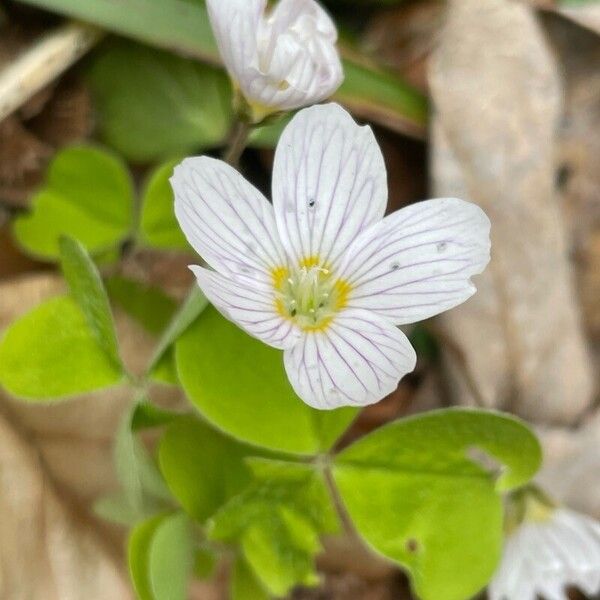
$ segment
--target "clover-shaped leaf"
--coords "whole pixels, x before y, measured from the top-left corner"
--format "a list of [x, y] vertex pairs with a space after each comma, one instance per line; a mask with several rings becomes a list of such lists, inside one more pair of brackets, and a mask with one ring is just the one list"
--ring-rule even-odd
[[231, 499], [209, 522], [209, 534], [212, 539], [240, 543], [245, 559], [262, 585], [274, 596], [284, 596], [296, 584], [315, 585], [319, 581], [314, 564], [314, 557], [321, 549], [319, 534], [336, 532], [338, 525], [337, 516], [323, 478], [323, 474], [309, 465], [257, 458], [247, 460], [253, 471], [254, 481], [240, 494]]
[[[410, 572], [417, 595], [424, 600], [465, 600], [473, 595], [488, 582], [499, 560], [502, 541], [502, 504], [500, 491], [524, 484], [534, 475], [541, 462], [540, 446], [532, 432], [517, 419], [497, 413], [451, 408], [391, 423], [364, 437], [339, 454], [335, 459], [334, 476], [345, 505], [358, 531], [370, 546], [406, 567]], [[501, 465], [501, 473], [484, 467], [490, 457]]]
[[129, 174], [121, 160], [104, 150], [90, 146], [73, 146], [58, 153], [48, 169], [45, 183], [32, 199], [32, 212], [15, 219], [13, 231], [17, 240], [26, 251], [37, 257], [48, 260], [56, 260], [59, 255], [59, 238], [65, 234], [80, 241], [91, 254], [95, 256], [112, 252], [129, 236], [133, 227], [133, 188]]

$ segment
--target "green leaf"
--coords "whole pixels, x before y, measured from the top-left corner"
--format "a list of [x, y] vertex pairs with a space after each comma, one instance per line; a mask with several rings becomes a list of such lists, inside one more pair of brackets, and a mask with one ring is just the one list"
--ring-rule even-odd
[[295, 394], [288, 381], [283, 366], [282, 353], [249, 336], [235, 325], [225, 319], [212, 307], [207, 309], [176, 343], [176, 361], [180, 380], [188, 397], [205, 418], [219, 428], [243, 441], [274, 450], [298, 454], [313, 454], [332, 446], [357, 413], [356, 409], [346, 408], [329, 411], [317, 411], [304, 404]]
[[146, 186], [143, 196], [140, 229], [140, 242], [144, 245], [160, 249], [189, 250], [189, 246], [175, 217], [173, 192], [169, 180], [175, 167], [182, 160], [174, 159], [160, 166], [151, 174]]
[[[200, 2], [181, 0], [165, 0], [149, 2], [138, 0], [95, 0], [89, 3], [78, 0], [21, 0], [27, 3], [98, 25], [109, 30], [167, 49], [174, 49], [185, 55], [194, 57], [216, 64], [220, 59], [212, 34], [205, 6]], [[370, 64], [350, 46], [346, 45], [342, 49], [345, 80], [334, 99], [345, 104], [360, 117], [372, 120], [387, 128], [421, 137], [425, 134], [427, 103], [425, 97], [415, 89], [406, 84], [399, 75]], [[134, 80], [140, 77], [126, 62], [116, 68]], [[173, 118], [175, 123], [182, 120], [176, 115], [164, 115], [160, 116]], [[137, 98], [147, 86], [142, 85]], [[142, 110], [136, 120], [144, 118]], [[107, 75], [106, 79], [109, 86], [111, 81]], [[126, 137], [126, 128], [121, 137]], [[189, 138], [190, 134], [186, 133], [184, 139]]]
[[111, 299], [115, 302], [130, 316], [140, 323], [150, 333], [158, 335], [166, 328], [177, 309], [176, 302], [159, 288], [155, 287], [126, 278], [114, 275], [106, 280], [106, 287]]
[[233, 566], [230, 582], [230, 594], [231, 600], [269, 600], [269, 596], [260, 583], [245, 560], [241, 557], [238, 557]]
[[105, 142], [133, 161], [164, 160], [180, 154], [186, 154], [220, 144], [226, 136], [232, 119], [230, 83], [222, 70], [167, 52], [125, 41], [113, 42], [100, 52], [90, 70], [90, 81], [99, 114], [100, 133]]
[[150, 546], [149, 561], [149, 567], [150, 581], [156, 600], [184, 600], [188, 597], [187, 592], [188, 582], [193, 569], [193, 551], [192, 524], [187, 516], [183, 514], [175, 514], [159, 524], [155, 532]]
[[61, 237], [60, 242], [61, 266], [70, 289], [71, 294], [83, 312], [92, 333], [109, 358], [117, 368], [123, 369], [123, 365], [120, 357], [117, 336], [108, 298], [98, 270], [83, 246], [77, 241], [68, 237]]
[[85, 316], [75, 302], [70, 297], [57, 297], [42, 304], [12, 323], [0, 343], [0, 383], [11, 393], [20, 398], [35, 401], [55, 400], [104, 388], [117, 384], [122, 380], [122, 373], [107, 356], [88, 327]]
[[102, 254], [120, 245], [130, 234], [133, 224], [133, 188], [129, 175], [123, 163], [115, 156], [103, 150], [89, 146], [74, 146], [58, 153], [48, 169], [45, 183], [41, 189], [32, 199], [32, 212], [15, 219], [13, 229], [16, 238], [26, 251], [40, 258], [54, 260], [59, 256], [59, 238], [65, 234], [80, 241], [92, 255]]
[[241, 491], [250, 480], [250, 471], [243, 461], [249, 452], [248, 448], [225, 436], [192, 417], [182, 417], [169, 426], [161, 439], [159, 449], [159, 462], [161, 471], [171, 491], [188, 513], [201, 523], [209, 517], [230, 498]]
[[[538, 440], [523, 423], [514, 418], [496, 413], [471, 410], [448, 409], [391, 423], [364, 437], [339, 454], [335, 459], [334, 476], [349, 514], [359, 532], [373, 548], [409, 569], [416, 594], [424, 600], [464, 600], [471, 597], [489, 581], [498, 562], [502, 543], [502, 505], [500, 492], [526, 483], [535, 473], [542, 461]], [[479, 453], [484, 452], [502, 465], [502, 474], [498, 477], [483, 466]]]
[[184, 514], [176, 514], [159, 515], [141, 523], [132, 530], [128, 545], [128, 559], [130, 574], [139, 600], [185, 600], [188, 582], [193, 566], [193, 542], [191, 524]]
[[160, 504], [171, 500], [171, 495], [157, 467], [142, 443], [135, 435], [133, 431], [132, 421], [137, 409], [137, 405], [126, 412], [117, 431], [114, 450], [114, 457], [117, 476], [123, 488], [123, 492], [132, 510], [138, 514], [143, 515], [147, 514], [149, 506], [153, 508]]
[[179, 337], [183, 334], [205, 309], [210, 304], [198, 286], [194, 284], [184, 301], [173, 315], [171, 319], [164, 329], [148, 367], [147, 371], [151, 372], [155, 369], [165, 353]]
[[262, 459], [249, 459], [256, 480], [215, 514], [210, 523], [209, 534], [212, 539], [240, 543], [246, 560], [260, 581], [273, 596], [284, 596], [297, 584], [314, 585], [319, 582], [314, 565], [314, 558], [321, 548], [318, 536], [322, 533], [335, 533], [338, 528], [337, 517], [322, 474], [309, 465]]

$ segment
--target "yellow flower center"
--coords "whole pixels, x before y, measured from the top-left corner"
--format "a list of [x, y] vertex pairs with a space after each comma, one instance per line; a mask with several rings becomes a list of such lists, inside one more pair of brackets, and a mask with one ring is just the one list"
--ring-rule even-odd
[[297, 268], [279, 267], [273, 269], [272, 273], [274, 286], [276, 293], [275, 304], [278, 312], [284, 317], [293, 321], [302, 329], [306, 331], [322, 331], [328, 326], [335, 314], [346, 306], [348, 295], [351, 289], [350, 285], [340, 278], [336, 278], [330, 269], [322, 264], [318, 257], [308, 257], [300, 262]]

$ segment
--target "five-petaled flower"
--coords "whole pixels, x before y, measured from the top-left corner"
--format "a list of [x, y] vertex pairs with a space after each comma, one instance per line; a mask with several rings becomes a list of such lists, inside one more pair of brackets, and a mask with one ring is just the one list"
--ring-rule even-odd
[[207, 0], [209, 16], [221, 56], [237, 90], [244, 96], [254, 121], [258, 122], [271, 113], [290, 110], [318, 102], [328, 97], [336, 91], [343, 79], [343, 71], [336, 45], [337, 37], [336, 27], [325, 11], [313, 0], [281, 0], [270, 13], [265, 15], [267, 0]]
[[419, 202], [383, 218], [388, 200], [385, 163], [370, 127], [358, 127], [347, 112], [334, 103], [301, 110], [283, 132], [275, 154], [272, 185], [273, 205], [237, 172], [225, 163], [208, 157], [188, 158], [177, 167], [171, 180], [175, 194], [175, 214], [190, 243], [214, 270], [192, 266], [200, 288], [222, 313], [252, 335], [283, 351], [285, 368], [294, 390], [307, 404], [320, 409], [375, 403], [394, 390], [401, 377], [415, 368], [416, 354], [398, 325], [422, 320], [462, 303], [476, 291], [469, 277], [482, 271], [489, 260], [489, 220], [478, 206], [458, 199], [442, 199]]
[[540, 503], [534, 495], [527, 499], [528, 506], [522, 521], [510, 533], [506, 542], [501, 563], [488, 589], [489, 600], [536, 600], [539, 596], [545, 600], [568, 600], [568, 587], [576, 587], [592, 598], [600, 592], [600, 523], [587, 516], [565, 508], [557, 508]]

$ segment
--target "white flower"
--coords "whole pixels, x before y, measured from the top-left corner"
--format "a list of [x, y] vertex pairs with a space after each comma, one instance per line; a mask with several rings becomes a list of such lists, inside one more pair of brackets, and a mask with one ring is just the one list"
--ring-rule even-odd
[[482, 271], [489, 260], [489, 220], [478, 206], [456, 199], [430, 200], [411, 205], [383, 219], [387, 201], [386, 171], [383, 158], [370, 127], [358, 127], [347, 112], [334, 103], [305, 109], [298, 113], [283, 132], [275, 154], [272, 189], [273, 204], [226, 163], [208, 157], [188, 158], [177, 167], [171, 180], [175, 194], [175, 211], [180, 225], [190, 243], [214, 270], [191, 266], [204, 293], [224, 315], [261, 341], [284, 351], [284, 365], [295, 392], [310, 406], [323, 409], [375, 403], [395, 389], [399, 379], [415, 367], [416, 354], [398, 325], [422, 320], [462, 303], [476, 291], [469, 277]]
[[255, 116], [256, 122], [273, 112], [294, 109], [321, 101], [335, 92], [343, 80], [343, 70], [336, 47], [337, 33], [334, 23], [324, 10], [313, 0], [281, 0], [273, 10], [265, 15], [267, 0], [207, 0], [208, 12], [220, 53], [235, 86], [242, 92]]
[[590, 596], [600, 592], [600, 524], [589, 517], [564, 508], [558, 508], [537, 519], [525, 521], [512, 532], [506, 542], [501, 563], [488, 590], [490, 600], [535, 600], [539, 596], [547, 600], [568, 600], [566, 588], [575, 586]]

